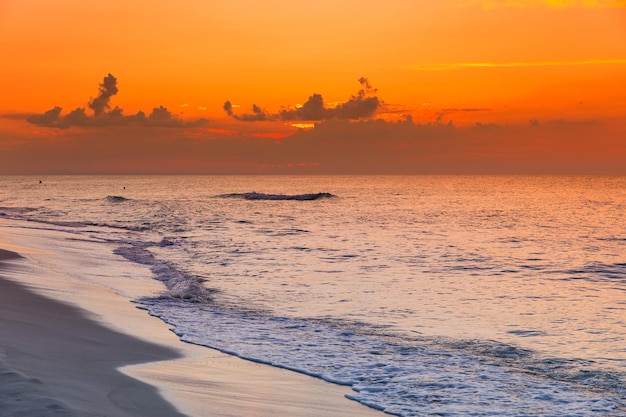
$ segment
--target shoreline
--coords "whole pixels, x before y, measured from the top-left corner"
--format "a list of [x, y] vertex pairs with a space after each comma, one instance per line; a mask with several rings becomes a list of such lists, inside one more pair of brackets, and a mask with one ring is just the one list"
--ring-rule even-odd
[[[0, 248], [10, 248], [10, 251], [0, 249], [0, 333], [0, 388], [0, 407], [39, 407], [38, 416], [180, 416], [209, 416], [232, 417], [246, 415], [285, 417], [334, 416], [382, 416], [381, 412], [345, 398], [350, 389], [297, 373], [248, 361], [207, 348], [182, 342], [170, 330], [167, 324], [134, 305], [132, 294], [147, 291], [157, 292], [162, 284], [150, 278], [149, 268], [134, 264], [108, 253], [100, 253], [86, 264], [82, 251], [93, 255], [93, 248], [102, 249], [102, 243], [83, 242], [66, 232], [22, 225], [18, 222], [2, 220], [0, 224]], [[142, 275], [139, 281], [116, 281], [121, 273], [136, 277]], [[104, 265], [111, 271], [107, 281], [101, 276]], [[0, 416], [21, 414], [1, 411]], [[22, 400], [16, 401], [16, 391]]]
[[19, 253], [0, 248], [0, 262], [8, 260], [17, 259], [21, 259], [23, 258]]
[[[184, 416], [160, 396], [156, 388], [122, 373], [119, 368], [126, 365], [173, 359], [181, 355], [175, 350], [145, 342], [107, 328], [89, 318], [77, 308], [41, 296], [14, 282], [0, 277], [0, 331], [2, 359], [5, 369], [0, 386], [2, 415], [53, 415], [100, 416]], [[35, 309], [46, 314], [32, 314]]]

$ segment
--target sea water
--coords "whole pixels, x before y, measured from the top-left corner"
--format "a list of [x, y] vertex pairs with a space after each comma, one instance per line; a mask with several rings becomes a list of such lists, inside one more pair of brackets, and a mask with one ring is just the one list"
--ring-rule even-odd
[[626, 416], [626, 177], [490, 176], [135, 176], [127, 177], [61, 176], [57, 177], [0, 177], [0, 216], [90, 237], [129, 261], [149, 265], [155, 278], [165, 283], [162, 295], [135, 299], [141, 308], [171, 324], [182, 340], [352, 387], [349, 398], [391, 414], [405, 416]]

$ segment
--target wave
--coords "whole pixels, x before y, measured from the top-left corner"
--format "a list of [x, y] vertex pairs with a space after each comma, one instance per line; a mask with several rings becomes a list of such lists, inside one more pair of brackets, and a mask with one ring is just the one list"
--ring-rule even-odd
[[9, 217], [14, 216], [18, 216], [28, 214], [32, 212], [36, 212], [37, 210], [36, 208], [26, 207], [0, 207], [0, 215]]
[[247, 193], [233, 193], [220, 195], [219, 197], [226, 198], [238, 198], [248, 200], [286, 200], [309, 201], [327, 198], [333, 198], [337, 196], [327, 192], [315, 193], [311, 193], [291, 195], [281, 194], [271, 194], [252, 192]]
[[563, 275], [560, 279], [568, 281], [569, 280], [582, 280], [590, 282], [613, 282], [626, 283], [626, 263], [621, 262], [615, 263], [608, 263], [595, 262], [584, 265], [580, 268], [558, 271], [557, 272]]
[[[168, 290], [165, 297], [179, 299], [199, 303], [207, 303], [211, 301], [212, 295], [216, 290], [211, 289], [204, 287], [202, 278], [183, 273], [167, 262], [157, 260], [151, 252], [144, 247], [136, 246], [131, 246], [120, 247], [114, 250], [114, 253], [120, 255], [130, 261], [145, 265], [149, 265], [156, 279], [163, 282]], [[164, 238], [161, 242], [155, 245], [160, 247], [173, 245], [173, 243]]]
[[104, 199], [108, 202], [114, 203], [118, 203], [128, 201], [130, 201], [131, 200], [122, 196], [108, 196]]
[[[98, 227], [136, 232], [142, 232], [152, 230], [151, 226], [145, 225], [137, 225], [115, 224], [111, 222], [100, 222], [81, 220], [64, 220], [57, 215], [48, 218], [46, 214], [35, 208], [25, 208], [0, 207], [0, 217], [13, 220], [23, 221], [36, 223], [44, 225], [48, 225], [71, 228], [72, 229], [80, 229], [92, 227]], [[121, 201], [131, 201], [128, 198]], [[72, 230], [65, 230], [70, 232]]]
[[174, 327], [174, 331], [183, 341], [216, 349], [248, 360], [294, 371], [323, 379], [330, 382], [351, 387], [354, 392], [345, 396], [394, 416], [448, 415], [480, 416], [489, 415], [525, 416], [532, 415], [562, 415], [581, 416], [594, 415], [621, 416], [625, 406], [623, 376], [592, 368], [592, 364], [583, 361], [543, 358], [534, 352], [493, 341], [462, 341], [432, 337], [414, 337], [396, 334], [389, 329], [356, 322], [281, 317], [220, 307], [218, 301], [211, 305], [200, 305], [172, 299], [147, 299], [138, 300], [150, 314], [159, 317]]

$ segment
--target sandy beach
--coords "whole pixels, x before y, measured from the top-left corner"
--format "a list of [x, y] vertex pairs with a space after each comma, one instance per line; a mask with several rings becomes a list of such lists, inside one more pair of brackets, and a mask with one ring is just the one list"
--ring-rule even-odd
[[94, 246], [63, 232], [2, 221], [0, 228], [0, 341], [0, 416], [233, 416], [379, 416], [383, 413], [344, 398], [350, 389], [288, 371], [250, 362], [209, 349], [180, 342], [163, 321], [149, 315], [131, 302], [133, 296], [151, 289], [155, 293], [161, 290], [160, 283], [150, 279], [150, 271], [142, 266], [129, 263], [111, 253], [93, 253]]
[[125, 365], [172, 359], [181, 355], [175, 350], [148, 343], [109, 329], [90, 319], [78, 309], [43, 297], [29, 291], [23, 286], [0, 278], [0, 313], [2, 317], [0, 328], [4, 366], [3, 381], [0, 389], [2, 416], [29, 415], [136, 416], [148, 415], [159, 416], [183, 416], [159, 395], [156, 388], [123, 374], [118, 368]]

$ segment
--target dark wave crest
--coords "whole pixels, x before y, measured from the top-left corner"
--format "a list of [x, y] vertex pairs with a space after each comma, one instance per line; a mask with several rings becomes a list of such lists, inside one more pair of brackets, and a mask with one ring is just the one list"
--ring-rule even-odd
[[311, 193], [291, 195], [281, 194], [271, 194], [252, 192], [247, 193], [235, 193], [219, 195], [223, 198], [237, 198], [249, 200], [287, 200], [308, 201], [336, 197], [335, 195], [326, 192], [318, 193]]
[[129, 201], [129, 199], [121, 196], [107, 196], [105, 200], [108, 202], [117, 203], [122, 202]]

